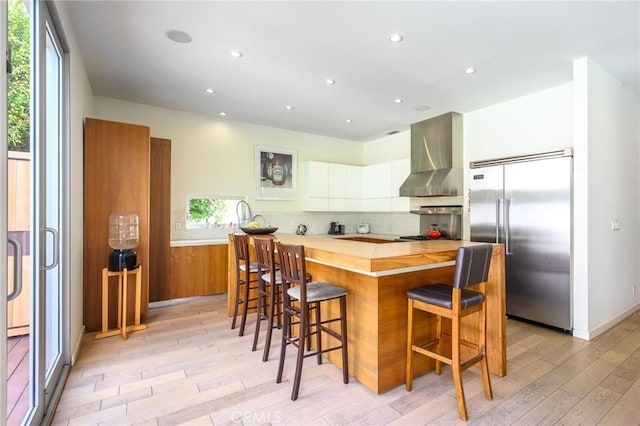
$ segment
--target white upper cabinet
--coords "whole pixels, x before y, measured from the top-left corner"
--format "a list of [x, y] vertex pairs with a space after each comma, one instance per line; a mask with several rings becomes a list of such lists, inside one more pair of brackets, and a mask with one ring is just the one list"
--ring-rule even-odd
[[[392, 185], [393, 197], [399, 197], [399, 189], [402, 184], [410, 174], [410, 159], [402, 159], [400, 160], [396, 160], [392, 162]], [[408, 199], [408, 197], [402, 197]]]
[[307, 211], [327, 211], [329, 208], [329, 163], [310, 161], [304, 164], [304, 182], [303, 209]]
[[346, 165], [346, 197], [349, 199], [362, 199], [363, 195], [363, 167], [358, 166]]
[[395, 161], [375, 164], [366, 167], [311, 161], [304, 163], [305, 173], [305, 181], [303, 199], [304, 211], [409, 211], [410, 197], [399, 197], [399, 188], [409, 174], [410, 170], [409, 158]]
[[392, 189], [393, 193], [392, 202], [392, 211], [401, 211], [408, 212], [410, 209], [410, 197], [399, 197], [399, 189], [402, 184], [410, 174], [410, 159], [402, 159], [400, 160], [396, 160], [392, 162]]
[[306, 163], [305, 176], [305, 197], [319, 197], [328, 198], [329, 194], [329, 182], [328, 178], [329, 174], [329, 163], [311, 161]]
[[347, 199], [347, 166], [340, 164], [334, 164], [330, 163], [328, 166], [328, 176], [329, 198], [334, 198]]

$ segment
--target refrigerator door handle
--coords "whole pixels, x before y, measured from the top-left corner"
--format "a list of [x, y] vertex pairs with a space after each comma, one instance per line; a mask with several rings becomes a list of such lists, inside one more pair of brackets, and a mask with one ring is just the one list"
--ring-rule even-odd
[[510, 212], [511, 199], [507, 198], [503, 200], [504, 216], [504, 221], [505, 243], [505, 255], [511, 255], [510, 248], [510, 220], [509, 216]]
[[496, 243], [500, 243], [500, 216], [501, 204], [503, 200], [502, 198], [497, 198], [495, 203], [496, 207], [495, 226], [495, 241]]

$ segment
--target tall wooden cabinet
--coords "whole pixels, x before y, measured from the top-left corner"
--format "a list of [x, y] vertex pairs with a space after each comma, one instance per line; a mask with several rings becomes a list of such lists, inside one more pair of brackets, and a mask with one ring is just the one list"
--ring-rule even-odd
[[[86, 118], [84, 129], [84, 298], [83, 320], [87, 331], [98, 331], [101, 326], [101, 270], [108, 265], [108, 257], [111, 250], [108, 244], [108, 221], [110, 213], [130, 213], [137, 214], [139, 218], [139, 243], [136, 249], [138, 263], [149, 266], [150, 204], [150, 128], [145, 126], [122, 123]], [[148, 312], [149, 293], [149, 267], [144, 267], [142, 277], [142, 315]], [[110, 318], [115, 326], [117, 303], [110, 306]], [[117, 300], [116, 285], [111, 286], [110, 300]], [[134, 301], [133, 292], [128, 299]], [[133, 304], [128, 310], [133, 314]]]
[[170, 298], [170, 243], [171, 205], [170, 196], [171, 174], [171, 140], [151, 137], [150, 172], [150, 247], [149, 254], [150, 258], [149, 273], [149, 302], [165, 300]]

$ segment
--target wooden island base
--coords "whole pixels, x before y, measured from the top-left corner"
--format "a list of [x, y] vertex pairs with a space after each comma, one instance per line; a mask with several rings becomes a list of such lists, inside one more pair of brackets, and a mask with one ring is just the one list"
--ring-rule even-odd
[[[337, 284], [348, 290], [347, 309], [349, 368], [350, 375], [376, 393], [383, 393], [405, 383], [407, 316], [407, 302], [406, 293], [408, 289], [439, 282], [451, 282], [457, 247], [475, 244], [463, 241], [438, 241], [400, 242], [392, 244], [377, 244], [319, 237], [276, 234], [274, 238], [284, 243], [305, 245], [307, 268], [313, 279]], [[501, 377], [506, 375], [506, 342], [504, 260], [504, 247], [495, 244], [487, 288], [487, 353], [490, 372]], [[414, 319], [417, 342], [427, 341], [435, 335], [435, 321], [424, 312], [415, 312]], [[467, 340], [476, 341], [478, 320], [475, 314], [464, 319], [462, 333]], [[417, 376], [433, 369], [433, 361], [423, 357], [416, 357], [414, 370]], [[229, 315], [235, 296], [235, 271], [229, 267]], [[341, 367], [340, 353], [327, 353], [327, 358]], [[233, 265], [234, 253], [229, 245], [229, 265]], [[337, 312], [337, 302], [328, 309]], [[443, 323], [444, 330], [449, 326]]]

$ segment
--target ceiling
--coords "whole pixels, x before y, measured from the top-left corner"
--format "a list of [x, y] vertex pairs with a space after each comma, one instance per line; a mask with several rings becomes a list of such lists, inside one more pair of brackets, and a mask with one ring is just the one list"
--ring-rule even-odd
[[[327, 2], [109, 1], [63, 1], [61, 7], [67, 11], [95, 95], [246, 122], [357, 141], [368, 141], [385, 136], [388, 132], [407, 130], [412, 123], [450, 111], [463, 113], [571, 81], [573, 60], [588, 55], [634, 92], [640, 94], [640, 2], [585, 1], [551, 2], [382, 2], [342, 1]], [[169, 30], [179, 30], [191, 35], [191, 43], [177, 43], [166, 37]], [[393, 43], [387, 38], [393, 33], [403, 34], [403, 42]], [[241, 59], [230, 56], [231, 49], [243, 52]], [[466, 67], [475, 67], [476, 73], [465, 74]], [[334, 85], [325, 84], [327, 77], [336, 80]]]

